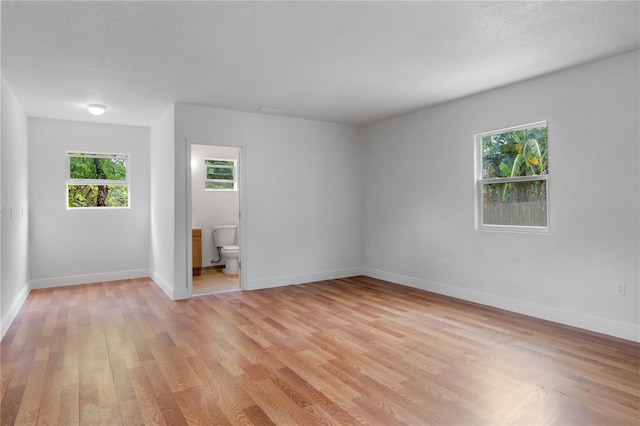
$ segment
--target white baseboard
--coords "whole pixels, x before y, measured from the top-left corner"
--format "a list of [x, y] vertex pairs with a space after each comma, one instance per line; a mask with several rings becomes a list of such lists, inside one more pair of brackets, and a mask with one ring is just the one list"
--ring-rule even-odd
[[160, 289], [172, 300], [182, 300], [190, 298], [191, 296], [186, 286], [176, 288], [173, 286], [160, 275], [154, 271], [151, 275], [151, 278]]
[[166, 295], [170, 298], [172, 297], [173, 289], [173, 288], [164, 278], [154, 271], [151, 274], [151, 278]]
[[640, 325], [616, 321], [529, 302], [444, 284], [365, 267], [362, 270], [363, 275], [452, 297], [493, 307], [533, 317], [580, 328], [632, 341], [640, 342]]
[[1, 321], [0, 332], [1, 332], [0, 341], [5, 335], [20, 309], [26, 300], [30, 292], [30, 288], [29, 284], [25, 284], [22, 289], [11, 305], [8, 311], [2, 315]]
[[139, 269], [137, 270], [132, 270], [83, 275], [76, 275], [72, 276], [51, 278], [31, 280], [31, 289], [40, 289], [58, 287], [62, 286], [77, 285], [111, 281], [149, 277], [149, 269]]
[[362, 274], [362, 269], [358, 267], [335, 270], [304, 274], [283, 276], [256, 280], [247, 280], [247, 288], [243, 288], [243, 290], [253, 290], [271, 288], [319, 281], [343, 278], [357, 276]]
[[177, 301], [179, 300], [183, 300], [191, 298], [191, 295], [186, 282], [181, 282], [183, 283], [176, 283], [176, 284], [173, 289], [172, 295], [170, 296], [172, 300]]

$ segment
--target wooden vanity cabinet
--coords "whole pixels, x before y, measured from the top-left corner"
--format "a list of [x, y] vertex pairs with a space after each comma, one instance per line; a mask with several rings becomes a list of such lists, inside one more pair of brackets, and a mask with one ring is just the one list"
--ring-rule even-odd
[[197, 276], [201, 275], [202, 263], [202, 229], [192, 229], [192, 260], [193, 276]]

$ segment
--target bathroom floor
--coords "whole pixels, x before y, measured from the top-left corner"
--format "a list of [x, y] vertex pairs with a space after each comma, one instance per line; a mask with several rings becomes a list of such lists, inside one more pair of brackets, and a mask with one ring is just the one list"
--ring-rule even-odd
[[198, 295], [216, 293], [236, 290], [240, 289], [239, 275], [224, 275], [222, 268], [214, 268], [203, 270], [200, 276], [193, 276], [193, 295]]

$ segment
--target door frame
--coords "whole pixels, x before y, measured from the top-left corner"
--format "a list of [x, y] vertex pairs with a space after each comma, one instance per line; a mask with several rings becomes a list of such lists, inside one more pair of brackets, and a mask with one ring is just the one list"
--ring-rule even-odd
[[193, 267], [192, 252], [192, 213], [193, 209], [192, 200], [192, 160], [191, 155], [192, 149], [192, 145], [208, 146], [230, 148], [235, 148], [239, 150], [239, 155], [237, 166], [237, 181], [239, 208], [239, 216], [237, 232], [237, 237], [240, 248], [239, 260], [239, 286], [240, 292], [246, 288], [246, 275], [243, 271], [245, 267], [246, 255], [246, 241], [244, 229], [245, 229], [244, 223], [245, 219], [244, 208], [246, 195], [245, 182], [246, 147], [235, 145], [225, 145], [209, 143], [196, 143], [186, 140], [185, 146], [186, 170], [186, 233], [186, 253], [187, 275], [186, 279], [189, 299], [193, 297], [193, 280], [192, 271]]

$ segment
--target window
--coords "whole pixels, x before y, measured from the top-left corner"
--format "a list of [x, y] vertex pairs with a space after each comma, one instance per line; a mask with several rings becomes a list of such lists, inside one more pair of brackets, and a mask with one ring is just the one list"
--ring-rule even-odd
[[236, 160], [224, 159], [205, 159], [206, 176], [205, 183], [205, 190], [214, 191], [237, 190], [236, 167]]
[[484, 133], [476, 135], [477, 183], [476, 206], [477, 229], [488, 230], [543, 232], [548, 231], [548, 135], [546, 121]]
[[124, 154], [112, 154], [68, 152], [67, 196], [68, 208], [119, 207], [129, 207], [129, 188], [128, 155]]

